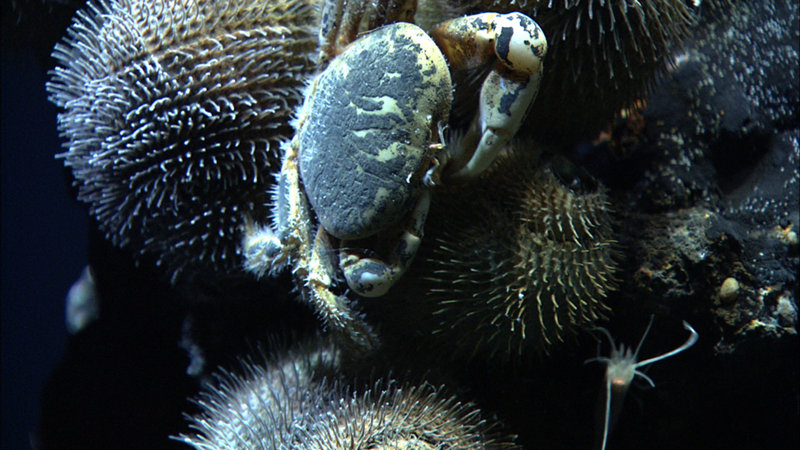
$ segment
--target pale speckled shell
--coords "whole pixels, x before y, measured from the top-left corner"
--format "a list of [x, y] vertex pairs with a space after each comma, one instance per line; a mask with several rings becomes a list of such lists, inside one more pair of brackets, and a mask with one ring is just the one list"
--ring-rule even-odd
[[428, 166], [428, 146], [437, 136], [437, 124], [446, 123], [451, 103], [451, 81], [444, 57], [434, 43], [422, 29], [409, 23], [397, 23], [372, 31], [352, 44], [332, 62], [313, 84], [302, 112], [296, 141], [300, 148], [300, 171], [308, 199], [324, 229], [334, 236], [344, 239], [363, 238], [398, 222], [412, 207], [419, 192], [421, 175]]

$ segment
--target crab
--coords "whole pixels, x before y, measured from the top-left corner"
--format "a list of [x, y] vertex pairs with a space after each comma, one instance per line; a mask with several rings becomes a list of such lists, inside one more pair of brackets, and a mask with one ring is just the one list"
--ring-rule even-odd
[[[273, 195], [272, 225], [258, 225], [253, 218], [246, 219], [243, 246], [247, 269], [258, 274], [279, 272], [288, 264], [303, 295], [314, 306], [327, 326], [337, 331], [358, 348], [369, 349], [378, 345], [376, 336], [351, 305], [340, 272], [350, 290], [362, 297], [381, 297], [404, 274], [419, 248], [434, 185], [472, 179], [483, 171], [517, 131], [537, 93], [546, 46], [545, 36], [535, 21], [520, 13], [483, 13], [449, 20], [435, 27], [429, 34], [414, 24], [401, 21], [412, 17], [416, 1], [379, 0], [384, 23], [369, 22], [372, 29], [356, 37], [366, 3], [358, 0], [342, 7], [342, 2], [326, 2], [322, 10], [320, 32], [320, 61], [328, 65], [309, 83], [304, 102], [296, 117], [294, 138], [283, 146], [282, 163]], [[480, 89], [478, 113], [461, 139], [447, 144], [444, 137], [453, 98], [453, 84], [448, 66], [455, 69], [491, 67]]]

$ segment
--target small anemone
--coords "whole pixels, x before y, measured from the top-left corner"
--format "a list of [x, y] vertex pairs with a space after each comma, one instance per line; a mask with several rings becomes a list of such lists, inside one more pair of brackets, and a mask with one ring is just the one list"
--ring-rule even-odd
[[698, 339], [698, 334], [691, 325], [683, 321], [683, 327], [690, 332], [689, 338], [680, 346], [669, 352], [641, 361], [637, 361], [640, 349], [652, 325], [654, 316], [651, 316], [650, 321], [639, 343], [634, 351], [622, 343], [617, 346], [609, 331], [604, 328], [596, 328], [596, 330], [604, 334], [608, 340], [611, 348], [610, 357], [599, 357], [588, 359], [586, 363], [597, 361], [606, 364], [605, 382], [606, 386], [605, 397], [605, 410], [601, 449], [605, 450], [608, 438], [610, 423], [615, 422], [620, 412], [623, 400], [635, 376], [639, 376], [649, 383], [651, 387], [655, 387], [653, 380], [638, 369], [678, 354], [694, 345]]

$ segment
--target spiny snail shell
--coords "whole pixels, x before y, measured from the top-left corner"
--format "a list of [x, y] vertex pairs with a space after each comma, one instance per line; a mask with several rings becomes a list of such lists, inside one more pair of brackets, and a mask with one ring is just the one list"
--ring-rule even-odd
[[103, 0], [92, 2], [73, 22], [64, 41], [52, 53], [58, 63], [47, 86], [51, 100], [64, 111], [59, 116], [59, 128], [68, 151], [60, 155], [73, 173], [80, 200], [88, 204], [90, 213], [109, 240], [141, 257], [155, 258], [172, 280], [204, 273], [224, 273], [237, 271], [240, 263], [236, 249], [242, 213], [267, 217], [271, 171], [277, 167], [279, 143], [292, 136], [291, 115], [301, 100], [303, 84], [314, 67], [313, 58], [317, 43], [313, 25], [316, 19], [311, 0], [284, 0], [272, 2], [237, 0], [184, 1], [180, 0]]
[[370, 314], [388, 318], [383, 326], [413, 329], [417, 336], [431, 336], [436, 347], [451, 355], [488, 357], [514, 361], [531, 351], [546, 352], [569, 334], [602, 318], [608, 309], [603, 300], [615, 287], [615, 249], [607, 196], [600, 186], [592, 192], [580, 193], [566, 187], [550, 172], [539, 168], [524, 154], [530, 152], [526, 148], [498, 161], [482, 179], [469, 186], [457, 186], [443, 192], [432, 206], [425, 238], [431, 245], [424, 246], [402, 285], [398, 285], [391, 301], [371, 306]]
[[226, 372], [217, 376], [217, 381], [195, 400], [202, 410], [189, 420], [196, 434], [178, 438], [198, 450], [272, 448], [327, 449], [364, 448], [465, 449], [518, 448], [509, 440], [493, 431], [492, 427], [472, 404], [461, 403], [428, 384], [418, 386], [402, 384], [388, 379], [381, 379], [375, 383], [353, 387], [343, 378], [337, 352], [328, 347], [301, 346], [263, 363], [244, 362], [242, 375]]

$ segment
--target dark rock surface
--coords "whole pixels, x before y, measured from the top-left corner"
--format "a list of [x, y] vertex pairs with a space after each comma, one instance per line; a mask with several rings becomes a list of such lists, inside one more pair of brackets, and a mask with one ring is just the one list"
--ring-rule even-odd
[[[694, 314], [712, 314], [718, 327], [717, 352], [730, 352], [744, 337], [776, 337], [797, 334], [799, 190], [800, 148], [797, 121], [798, 95], [798, 24], [797, 5], [781, 2], [738, 2], [732, 14], [703, 26], [677, 57], [672, 72], [649, 98], [641, 119], [644, 123], [632, 146], [624, 147], [612, 139], [611, 148], [625, 148], [616, 173], [629, 172], [625, 185], [614, 189], [618, 205], [632, 205], [620, 211], [623, 244], [634, 250], [628, 253], [629, 288], [640, 292], [656, 305]], [[727, 278], [734, 278], [741, 287], [735, 298], [722, 302], [718, 292]]]

